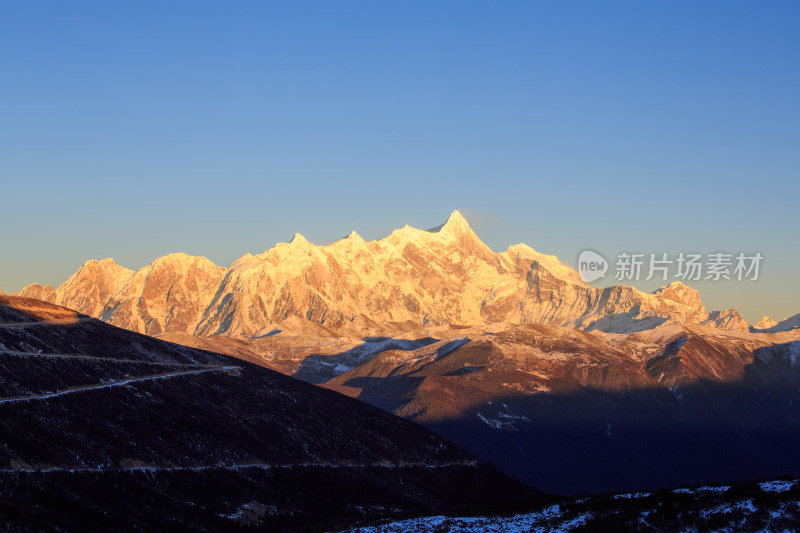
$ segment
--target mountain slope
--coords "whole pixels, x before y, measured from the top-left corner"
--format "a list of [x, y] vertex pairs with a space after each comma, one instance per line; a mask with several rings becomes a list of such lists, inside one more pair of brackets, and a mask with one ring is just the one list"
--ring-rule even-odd
[[360, 399], [421, 424], [486, 460], [546, 491], [568, 494], [624, 490], [649, 490], [692, 483], [722, 482], [800, 473], [796, 451], [800, 437], [800, 330], [773, 334], [732, 332], [704, 326], [667, 325], [627, 335], [532, 324], [497, 323], [473, 327], [455, 325], [410, 329], [360, 340], [344, 337], [316, 337], [308, 330], [291, 331], [289, 324], [265, 337], [243, 341], [219, 336], [189, 339]]
[[20, 297], [0, 296], [0, 501], [0, 522], [28, 530], [97, 528], [106, 530], [165, 529], [228, 530], [240, 526], [260, 524], [273, 529], [326, 526], [396, 514], [430, 512], [440, 508], [485, 504], [525, 494], [526, 489], [447, 442], [416, 425], [362, 403], [227, 356], [183, 347], [119, 329], [64, 308]]
[[800, 463], [795, 452], [800, 443], [800, 346], [796, 332], [773, 335], [732, 334], [701, 326], [667, 326], [633, 334], [620, 335], [538, 325], [495, 325], [490, 327], [430, 332], [429, 342], [419, 346], [390, 347], [340, 373], [324, 362], [345, 363], [338, 355], [308, 357], [294, 374], [416, 421], [547, 492], [571, 494], [624, 490], [648, 490], [685, 484], [776, 476], [789, 472], [800, 473]]
[[244, 255], [225, 270], [205, 259], [173, 253], [134, 273], [107, 260], [88, 262], [57, 289], [32, 284], [18, 294], [64, 305], [129, 330], [150, 334], [185, 333], [202, 336], [223, 335], [249, 338], [264, 335], [285, 319], [298, 318], [317, 323], [332, 331], [351, 329], [357, 317], [376, 324], [409, 323], [418, 326], [507, 322], [548, 324], [590, 330], [629, 332], [652, 328], [665, 323], [702, 323], [731, 330], [748, 331], [749, 325], [732, 310], [709, 315], [695, 290], [674, 282], [650, 295], [623, 285], [598, 290], [583, 283], [576, 272], [553, 256], [542, 254], [521, 243], [494, 254], [475, 234], [457, 210], [442, 226], [426, 231], [405, 226], [381, 240], [366, 242], [356, 233], [326, 246], [311, 245], [301, 234], [258, 255]]

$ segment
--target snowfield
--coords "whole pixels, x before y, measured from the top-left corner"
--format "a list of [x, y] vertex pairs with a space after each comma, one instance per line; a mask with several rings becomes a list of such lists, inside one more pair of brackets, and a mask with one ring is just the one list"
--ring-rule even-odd
[[450, 518], [443, 516], [437, 516], [406, 520], [375, 526], [369, 526], [346, 531], [354, 533], [420, 533], [434, 531], [446, 532], [491, 533], [543, 532], [550, 531], [569, 531], [584, 522], [573, 519], [565, 521], [555, 528], [551, 525], [561, 517], [561, 509], [559, 505], [555, 505], [538, 512], [516, 515], [508, 517], [464, 517]]
[[420, 533], [434, 531], [438, 533], [529, 533], [566, 532], [574, 530], [621, 531], [636, 530], [679, 531], [797, 531], [800, 524], [800, 495], [797, 479], [738, 484], [729, 486], [706, 486], [659, 491], [652, 493], [622, 493], [614, 495], [601, 495], [570, 499], [534, 512], [503, 516], [450, 517], [440, 515], [364, 526], [344, 531], [348, 533]]

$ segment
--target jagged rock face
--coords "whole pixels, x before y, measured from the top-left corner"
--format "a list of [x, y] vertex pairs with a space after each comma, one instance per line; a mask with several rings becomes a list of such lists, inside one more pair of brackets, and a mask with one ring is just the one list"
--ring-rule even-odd
[[134, 272], [116, 264], [111, 258], [100, 261], [89, 260], [63, 284], [57, 290], [48, 285], [43, 287], [38, 284], [32, 284], [22, 289], [18, 295], [24, 297], [37, 299], [51, 303], [66, 302], [70, 308], [82, 313], [92, 316], [99, 316], [108, 300], [130, 281]]
[[111, 259], [106, 259], [101, 261], [91, 260], [86, 263], [57, 290], [57, 300], [69, 302], [69, 307], [79, 312], [92, 316], [99, 316], [103, 310], [106, 302], [131, 280], [134, 272], [117, 264]]
[[367, 243], [355, 233], [328, 246], [316, 247], [297, 234], [289, 244], [281, 244], [259, 256], [245, 256], [232, 265], [218, 291], [203, 322], [197, 330], [202, 334], [223, 333], [253, 335], [271, 324], [295, 315], [334, 328], [342, 327], [361, 314], [378, 323], [412, 321], [416, 323], [482, 322], [481, 295], [491, 290], [490, 281], [502, 272], [494, 254], [474, 234], [459, 215], [454, 215], [443, 227], [434, 233], [406, 227], [394, 232], [384, 240]]
[[123, 328], [148, 334], [155, 335], [167, 332], [182, 332], [193, 333], [196, 325], [224, 275], [226, 269], [217, 266], [204, 257], [191, 257], [184, 254], [172, 254], [158, 259], [148, 267], [135, 273], [130, 281], [107, 302], [99, 316], [106, 321]]
[[215, 265], [206, 258], [189, 256], [185, 254], [170, 254], [155, 261], [150, 265], [136, 272], [118, 265], [111, 259], [88, 261], [62, 285], [55, 290], [51, 286], [28, 285], [18, 295], [62, 305], [129, 330], [150, 334], [157, 334], [173, 331], [193, 333], [194, 328], [223, 277], [225, 269]]
[[743, 321], [737, 316], [709, 317], [696, 290], [676, 282], [648, 295], [625, 285], [596, 290], [582, 282], [576, 272], [552, 256], [544, 255], [523, 244], [512, 246], [505, 252], [495, 254], [477, 237], [457, 210], [442, 227], [424, 231], [405, 226], [381, 240], [366, 242], [356, 233], [324, 247], [313, 245], [299, 234], [289, 243], [282, 243], [259, 255], [245, 255], [226, 270], [205, 259], [173, 253], [134, 273], [108, 260], [88, 262], [57, 290], [33, 286], [23, 288], [22, 295], [42, 298], [135, 331], [153, 334], [176, 332], [207, 336], [216, 334], [251, 337], [267, 333], [277, 323], [295, 316], [335, 330], [348, 329], [357, 316], [378, 324], [410, 322], [417, 325], [474, 324], [501, 322], [534, 323], [618, 332], [641, 331], [669, 322], [700, 323], [740, 329]]

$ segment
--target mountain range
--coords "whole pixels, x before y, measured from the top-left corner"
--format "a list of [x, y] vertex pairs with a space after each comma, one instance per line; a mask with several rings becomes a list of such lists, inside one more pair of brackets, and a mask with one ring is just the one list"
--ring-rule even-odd
[[583, 282], [575, 271], [555, 258], [520, 243], [499, 254], [488, 249], [456, 210], [442, 226], [425, 231], [406, 226], [377, 241], [366, 242], [355, 233], [326, 246], [315, 246], [299, 235], [259, 255], [246, 255], [224, 269], [204, 258], [172, 253], [135, 272], [108, 260], [89, 261], [57, 289], [30, 284], [19, 294], [62, 305], [116, 326], [194, 348], [223, 353], [344, 394], [416, 422], [530, 484], [551, 493], [571, 494], [658, 489], [686, 484], [753, 480], [800, 472], [796, 451], [800, 441], [800, 314], [778, 323], [766, 316], [753, 328], [732, 309], [707, 312], [697, 291], [677, 281], [648, 294], [624, 285], [596, 289]]
[[[622, 333], [639, 331], [667, 323], [702, 324], [733, 331], [747, 331], [752, 328], [734, 309], [707, 312], [696, 290], [676, 281], [650, 294], [625, 285], [596, 289], [582, 282], [576, 272], [553, 256], [539, 253], [525, 244], [512, 245], [502, 253], [493, 253], [473, 232], [461, 214], [456, 210], [442, 226], [426, 231], [405, 226], [381, 240], [366, 242], [356, 233], [326, 246], [316, 246], [297, 233], [289, 243], [281, 243], [258, 255], [247, 254], [225, 269], [207, 259], [178, 253], [165, 256], [134, 272], [109, 259], [88, 261], [58, 288], [33, 284], [22, 289], [18, 295], [56, 303], [129, 330], [151, 335], [182, 333], [198, 336], [224, 335], [239, 338], [254, 338], [276, 330], [286, 320], [301, 319], [336, 332], [350, 330], [357, 334], [377, 324], [409, 324], [422, 327], [448, 324], [531, 323]], [[779, 330], [786, 329], [766, 318], [760, 325]]]

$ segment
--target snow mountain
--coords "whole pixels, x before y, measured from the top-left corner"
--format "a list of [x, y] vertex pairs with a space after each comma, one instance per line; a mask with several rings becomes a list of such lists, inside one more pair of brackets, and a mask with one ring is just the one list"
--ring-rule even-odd
[[531, 323], [619, 333], [640, 331], [668, 323], [700, 323], [729, 330], [746, 331], [751, 327], [733, 310], [707, 312], [696, 290], [676, 281], [650, 294], [623, 285], [600, 289], [583, 284], [577, 272], [551, 255], [543, 254], [524, 244], [510, 246], [505, 252], [495, 253], [478, 238], [459, 211], [454, 211], [443, 225], [426, 231], [404, 226], [383, 239], [367, 242], [356, 233], [323, 247], [311, 243], [300, 234], [260, 254], [243, 256], [226, 269], [205, 258], [172, 253], [135, 272], [125, 268], [110, 259], [88, 261], [59, 288], [34, 284], [24, 288], [17, 294], [67, 307], [129, 330], [152, 335], [179, 333], [200, 336], [222, 335], [247, 339], [268, 333], [284, 320], [301, 319], [337, 332], [362, 320], [377, 324], [408, 323], [422, 327], [448, 324]]

